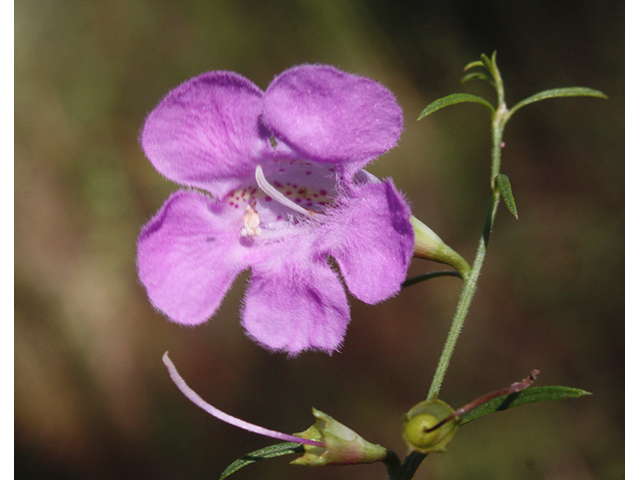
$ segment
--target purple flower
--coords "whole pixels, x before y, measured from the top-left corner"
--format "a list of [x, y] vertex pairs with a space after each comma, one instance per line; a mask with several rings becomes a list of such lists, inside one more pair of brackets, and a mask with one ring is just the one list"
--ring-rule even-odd
[[153, 305], [175, 322], [194, 326], [213, 316], [237, 275], [248, 268], [253, 269], [242, 310], [242, 323], [249, 336], [270, 350], [282, 350], [294, 355], [306, 349], [333, 351], [339, 347], [350, 319], [348, 303], [343, 285], [327, 260], [333, 257], [350, 292], [357, 298], [372, 305], [398, 293], [412, 255], [414, 240], [409, 208], [391, 181], [381, 182], [361, 168], [396, 144], [402, 129], [402, 113], [392, 94], [378, 83], [325, 66], [302, 65], [283, 72], [264, 92], [244, 77], [231, 72], [216, 71], [199, 75], [173, 90], [148, 116], [141, 135], [142, 148], [156, 169], [168, 178], [193, 189], [175, 191], [142, 231], [138, 245], [138, 273]]

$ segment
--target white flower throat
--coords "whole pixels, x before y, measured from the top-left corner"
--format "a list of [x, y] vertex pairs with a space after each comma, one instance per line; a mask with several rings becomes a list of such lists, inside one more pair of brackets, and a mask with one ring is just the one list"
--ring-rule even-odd
[[[229, 194], [229, 204], [238, 208], [245, 203], [245, 212], [242, 219], [243, 224], [240, 234], [244, 237], [255, 237], [261, 235], [262, 231], [260, 227], [261, 221], [260, 216], [255, 209], [258, 197], [267, 202], [274, 201], [306, 217], [314, 216], [318, 210], [322, 211], [331, 201], [327, 191], [322, 189], [317, 190], [289, 183], [284, 184], [277, 182], [273, 185], [267, 181], [262, 168], [259, 164], [255, 171], [255, 176], [258, 187], [250, 187], [237, 190]], [[312, 174], [311, 170], [307, 174]], [[282, 219], [278, 216], [277, 220]]]

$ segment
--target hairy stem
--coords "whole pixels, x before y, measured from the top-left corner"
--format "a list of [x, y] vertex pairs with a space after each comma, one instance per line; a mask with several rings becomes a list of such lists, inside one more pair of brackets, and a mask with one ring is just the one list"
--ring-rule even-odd
[[493, 73], [498, 99], [498, 106], [492, 118], [492, 129], [491, 176], [490, 180], [491, 188], [491, 200], [482, 234], [471, 270], [465, 280], [455, 314], [438, 364], [428, 393], [427, 400], [437, 398], [445, 375], [452, 357], [454, 349], [463, 326], [473, 297], [477, 289], [477, 284], [486, 255], [489, 238], [492, 230], [500, 199], [500, 192], [495, 181], [496, 176], [500, 173], [502, 142], [504, 127], [509, 116], [509, 112], [504, 101], [504, 90], [502, 81], [497, 66]]

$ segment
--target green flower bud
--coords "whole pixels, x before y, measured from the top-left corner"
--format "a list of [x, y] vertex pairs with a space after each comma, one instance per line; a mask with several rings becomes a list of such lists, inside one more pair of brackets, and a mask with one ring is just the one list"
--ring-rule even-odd
[[387, 449], [379, 445], [371, 444], [350, 429], [326, 414], [314, 408], [312, 411], [317, 420], [310, 428], [303, 432], [295, 435], [299, 437], [325, 443], [324, 447], [309, 445], [304, 445], [305, 454], [290, 463], [309, 466], [342, 465], [365, 463], [371, 463], [384, 460], [387, 456]]
[[[411, 451], [416, 451], [421, 453], [440, 452], [444, 452], [446, 446], [452, 439], [457, 429], [460, 420], [454, 416], [454, 410], [448, 405], [440, 400], [436, 400], [424, 401], [414, 406], [404, 417], [403, 437]], [[446, 421], [439, 426], [438, 426], [442, 421]], [[437, 426], [438, 428], [432, 429]]]
[[454, 250], [450, 247], [434, 232], [426, 225], [415, 217], [411, 215], [410, 220], [413, 227], [415, 236], [414, 253], [414, 257], [435, 261], [449, 265], [456, 269], [462, 276], [464, 280], [470, 270], [468, 263]]

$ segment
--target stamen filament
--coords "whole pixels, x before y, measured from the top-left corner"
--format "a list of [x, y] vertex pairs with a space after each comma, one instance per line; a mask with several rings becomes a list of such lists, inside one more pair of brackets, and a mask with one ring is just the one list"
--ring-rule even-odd
[[325, 448], [325, 444], [321, 442], [310, 440], [295, 436], [279, 432], [255, 425], [237, 418], [225, 413], [209, 404], [204, 400], [193, 390], [189, 387], [179, 374], [175, 366], [168, 356], [168, 352], [165, 352], [162, 359], [169, 372], [171, 379], [182, 393], [191, 401], [196, 405], [211, 415], [225, 422], [245, 430], [265, 436], [281, 440]]
[[310, 216], [314, 213], [297, 204], [288, 198], [267, 181], [264, 175], [264, 173], [260, 165], [257, 165], [255, 173], [255, 177], [259, 188], [266, 194], [270, 196], [274, 200], [283, 205], [290, 208], [299, 213]]

